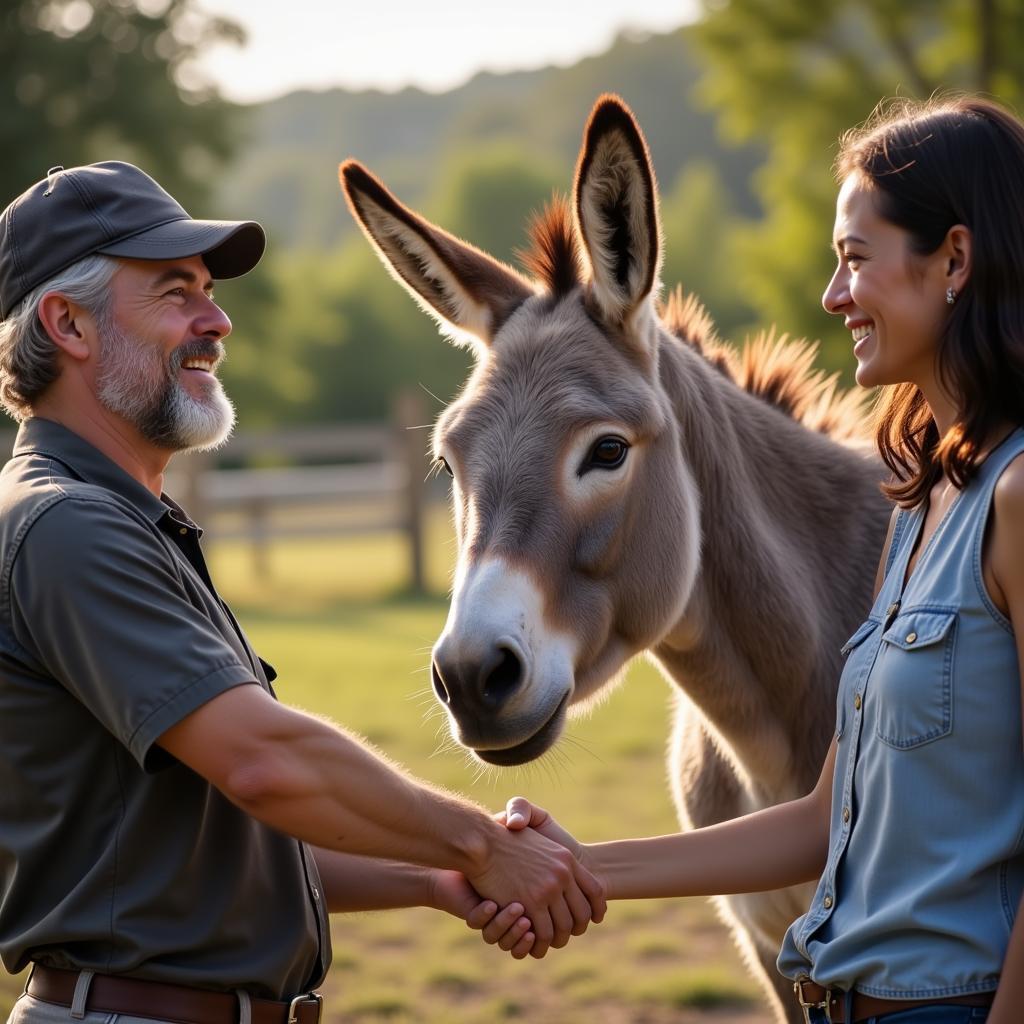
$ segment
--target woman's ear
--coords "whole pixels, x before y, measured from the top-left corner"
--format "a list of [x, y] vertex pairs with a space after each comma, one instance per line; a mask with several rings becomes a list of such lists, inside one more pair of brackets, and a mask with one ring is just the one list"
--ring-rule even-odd
[[45, 294], [40, 301], [38, 311], [40, 321], [52, 341], [69, 357], [78, 361], [85, 361], [89, 357], [91, 350], [90, 339], [95, 336], [95, 324], [92, 316], [81, 307], [59, 292], [53, 291]]
[[945, 260], [947, 287], [952, 287], [957, 294], [963, 291], [971, 276], [973, 239], [970, 229], [964, 225], [958, 224], [950, 228], [943, 244]]

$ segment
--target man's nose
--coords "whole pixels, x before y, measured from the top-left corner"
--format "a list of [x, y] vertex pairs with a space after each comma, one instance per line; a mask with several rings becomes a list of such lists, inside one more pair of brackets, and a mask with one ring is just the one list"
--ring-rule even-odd
[[197, 316], [196, 321], [197, 334], [208, 337], [220, 339], [227, 337], [231, 333], [232, 323], [224, 310], [211, 298], [205, 296], [203, 308]]

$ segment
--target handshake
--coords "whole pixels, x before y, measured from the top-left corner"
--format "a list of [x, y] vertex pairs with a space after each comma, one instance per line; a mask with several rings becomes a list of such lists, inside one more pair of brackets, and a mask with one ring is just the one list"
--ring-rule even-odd
[[465, 920], [468, 926], [481, 932], [485, 941], [510, 953], [514, 958], [543, 957], [549, 949], [565, 946], [571, 936], [582, 935], [591, 922], [600, 923], [606, 911], [606, 886], [587, 862], [587, 848], [579, 843], [544, 811], [520, 796], [510, 800], [505, 810], [494, 817], [504, 834], [496, 836], [478, 872], [439, 872], [435, 905]]

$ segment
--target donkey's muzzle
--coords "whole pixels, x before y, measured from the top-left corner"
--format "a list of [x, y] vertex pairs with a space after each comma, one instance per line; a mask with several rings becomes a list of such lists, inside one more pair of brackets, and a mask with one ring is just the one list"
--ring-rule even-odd
[[497, 643], [481, 657], [472, 661], [461, 661], [445, 654], [439, 648], [432, 661], [432, 680], [436, 696], [458, 716], [461, 710], [478, 713], [493, 714], [501, 711], [522, 685], [526, 676], [523, 656], [512, 642]]

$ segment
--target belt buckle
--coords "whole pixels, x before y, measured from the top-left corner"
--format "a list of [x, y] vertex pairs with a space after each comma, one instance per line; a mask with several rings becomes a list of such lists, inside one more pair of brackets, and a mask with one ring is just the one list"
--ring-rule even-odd
[[808, 1002], [804, 997], [802, 986], [811, 979], [805, 977], [794, 981], [793, 987], [800, 1006], [803, 1011], [805, 1024], [816, 1024], [811, 1021], [810, 1012], [814, 1008], [823, 1011], [826, 1024], [831, 1024], [830, 1004], [831, 1000], [831, 988], [826, 988], [823, 1002]]
[[309, 1001], [313, 1001], [317, 1004], [316, 1016], [314, 1024], [319, 1024], [322, 1017], [323, 1003], [323, 996], [317, 992], [308, 992], [310, 993], [301, 994], [292, 999], [289, 1005], [288, 1013], [287, 1024], [298, 1024], [298, 1010], [299, 1004]]

